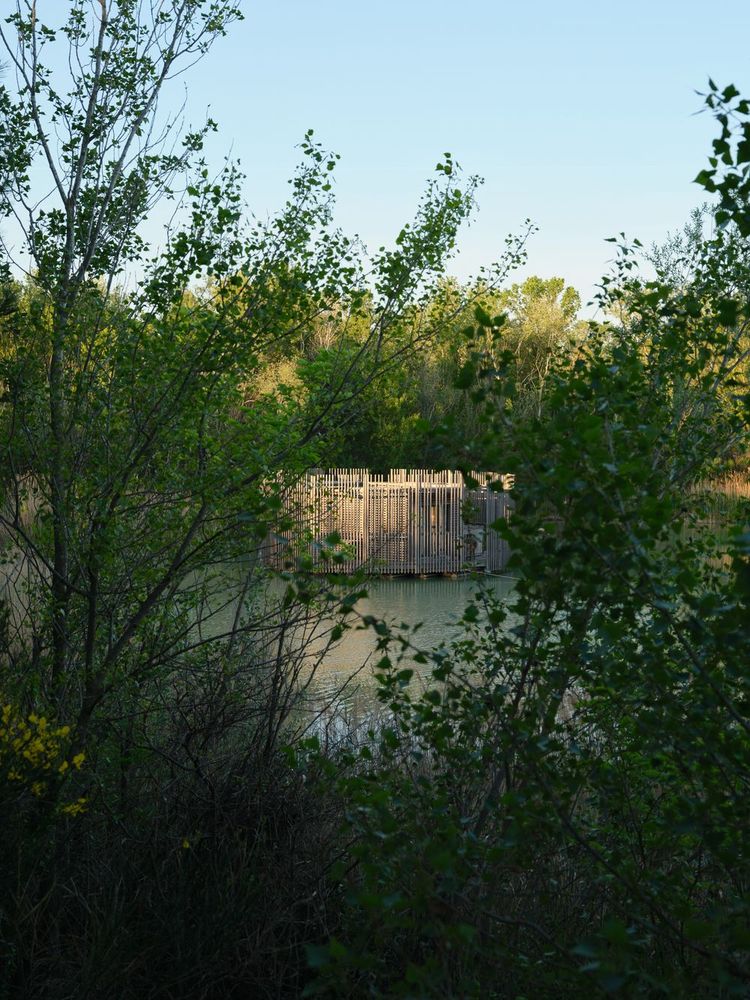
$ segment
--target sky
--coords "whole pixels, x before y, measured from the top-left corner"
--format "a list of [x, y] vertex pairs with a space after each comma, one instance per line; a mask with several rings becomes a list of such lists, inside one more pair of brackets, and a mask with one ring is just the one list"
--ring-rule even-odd
[[247, 173], [246, 196], [251, 209], [261, 217], [282, 204], [304, 130], [313, 128], [319, 140], [342, 155], [336, 182], [338, 224], [373, 248], [389, 243], [412, 213], [442, 151], [450, 150], [466, 172], [483, 176], [476, 221], [462, 234], [460, 255], [449, 268], [463, 279], [500, 255], [505, 235], [529, 217], [540, 227], [529, 247], [528, 273], [562, 276], [589, 298], [613, 254], [605, 238], [623, 230], [648, 244], [681, 227], [703, 196], [692, 180], [705, 163], [714, 129], [712, 119], [699, 113], [709, 75], [721, 85], [731, 82], [750, 95], [750, 2], [727, 0], [711, 5], [693, 0], [522, 2], [499, 0], [376, 0], [244, 0], [245, 17], [188, 76], [189, 109], [197, 114], [207, 104], [222, 128], [211, 155], [232, 151]]
[[699, 114], [709, 75], [722, 86], [732, 82], [750, 97], [750, 0], [721, 0], [713, 5], [693, 0], [598, 0], [514, 0], [376, 0], [240, 0], [245, 17], [164, 97], [178, 104], [187, 85], [187, 123], [199, 124], [208, 112], [221, 126], [207, 150], [216, 168], [227, 153], [239, 159], [246, 174], [245, 196], [250, 210], [262, 218], [280, 208], [287, 195], [287, 181], [301, 155], [297, 145], [310, 127], [325, 146], [341, 154], [336, 183], [338, 225], [374, 249], [389, 244], [412, 214], [442, 152], [449, 150], [467, 173], [482, 175], [478, 215], [460, 239], [460, 253], [448, 269], [463, 279], [500, 257], [507, 232], [518, 232], [527, 216], [540, 228], [529, 245], [528, 273], [563, 276], [589, 300], [613, 253], [606, 238], [622, 231], [648, 245], [682, 226], [703, 195], [691, 180], [705, 164], [715, 127], [709, 115]]

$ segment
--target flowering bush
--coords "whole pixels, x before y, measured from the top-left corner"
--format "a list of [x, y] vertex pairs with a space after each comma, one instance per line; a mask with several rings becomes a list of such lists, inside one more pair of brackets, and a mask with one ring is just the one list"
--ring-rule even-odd
[[[3, 704], [0, 717], [0, 797], [6, 806], [13, 803], [20, 805], [30, 797], [40, 799], [82, 767], [86, 755], [80, 752], [68, 758], [69, 725], [55, 726], [45, 717], [32, 713], [24, 717], [12, 704]], [[58, 807], [63, 814], [74, 815], [84, 811], [86, 798], [80, 797], [72, 801], [59, 800]]]

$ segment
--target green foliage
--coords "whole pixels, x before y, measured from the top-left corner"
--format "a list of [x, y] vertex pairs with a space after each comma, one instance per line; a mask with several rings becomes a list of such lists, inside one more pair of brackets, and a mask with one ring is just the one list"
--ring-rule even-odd
[[[750, 722], [747, 663], [750, 651], [748, 501], [738, 498], [719, 523], [706, 524], [695, 484], [708, 479], [748, 446], [749, 427], [743, 341], [747, 278], [742, 255], [726, 256], [723, 238], [700, 243], [688, 280], [675, 285], [638, 278], [634, 247], [622, 245], [617, 272], [603, 286], [602, 305], [625, 322], [592, 326], [572, 365], [554, 358], [546, 381], [544, 414], [520, 420], [515, 406], [519, 369], [505, 333], [507, 319], [478, 308], [465, 381], [485, 430], [465, 445], [466, 468], [512, 468], [516, 476], [512, 519], [497, 526], [512, 547], [511, 567], [519, 576], [514, 599], [504, 606], [481, 589], [463, 615], [463, 636], [443, 649], [418, 651], [417, 638], [383, 630], [378, 681], [387, 719], [362, 748], [337, 760], [350, 851], [336, 874], [351, 912], [336, 937], [310, 955], [321, 995], [556, 997], [592, 995], [726, 997], [747, 995], [750, 967], [748, 927]], [[412, 690], [413, 661], [429, 664], [425, 691]]]
[[[458, 228], [472, 210], [476, 179], [463, 184], [448, 156], [394, 249], [376, 255], [367, 284], [361, 248], [333, 226], [332, 176], [337, 158], [306, 133], [287, 205], [268, 223], [246, 223], [240, 191], [243, 178], [231, 162], [214, 178], [201, 156], [205, 128], [185, 135], [179, 155], [164, 140], [157, 113], [160, 91], [179, 68], [205, 52], [240, 13], [234, 3], [180, 1], [170, 6], [71, 4], [61, 28], [44, 24], [24, 2], [6, 21], [2, 36], [20, 85], [17, 94], [2, 90], [1, 210], [29, 219], [24, 238], [35, 270], [25, 282], [14, 285], [0, 324], [0, 420], [2, 457], [0, 522], [11, 565], [22, 565], [24, 582], [10, 596], [6, 649], [19, 697], [33, 703], [39, 692], [57, 698], [82, 746], [98, 717], [104, 727], [123, 686], [163, 686], [203, 642], [204, 623], [215, 644], [233, 646], [234, 634], [216, 635], [210, 621], [217, 596], [216, 565], [254, 553], [278, 518], [280, 490], [317, 459], [328, 436], [345, 422], [362, 393], [412, 348], [404, 330], [453, 251]], [[266, 368], [293, 353], [291, 345], [328, 315], [350, 316], [358, 338], [336, 331], [337, 347], [307, 365], [308, 393], [303, 401], [289, 388], [262, 389]], [[153, 254], [142, 239], [141, 222], [159, 199], [170, 199], [180, 183], [185, 189], [185, 211], [177, 213], [162, 250]], [[144, 276], [133, 289], [117, 288], [118, 275], [138, 264]]]
[[[699, 484], [735, 466], [748, 449], [748, 105], [731, 86], [706, 97], [721, 130], [699, 184], [718, 197], [716, 234], [694, 228], [657, 261], [656, 281], [639, 278], [640, 245], [621, 242], [616, 272], [601, 285], [606, 323], [580, 327], [577, 295], [558, 278], [532, 278], [503, 292], [498, 284], [523, 257], [527, 231], [508, 241], [501, 265], [463, 288], [441, 276], [477, 190], [446, 153], [413, 220], [371, 262], [332, 224], [335, 157], [307, 133], [287, 204], [269, 223], [246, 223], [237, 168], [212, 178], [201, 154], [209, 123], [167, 147], [156, 111], [161, 88], [240, 16], [230, 0], [93, 6], [73, 0], [60, 24], [42, 24], [34, 5], [20, 0], [1, 31], [20, 89], [0, 91], [0, 207], [24, 220], [33, 274], [14, 281], [10, 260], [0, 260], [0, 523], [4, 562], [0, 633], [3, 668], [0, 791], [6, 811], [0, 841], [0, 991], [6, 995], [223, 997], [237, 994], [412, 997], [747, 996], [749, 977], [750, 798], [749, 794], [750, 509], [739, 495], [708, 523]], [[362, 617], [381, 647], [376, 676], [382, 712], [365, 739], [332, 741], [299, 707], [324, 650], [299, 640], [327, 620], [330, 645], [351, 625], [362, 590], [336, 573], [348, 552], [335, 532], [322, 545], [328, 576], [315, 580], [301, 539], [277, 599], [253, 607], [263, 537], [280, 522], [281, 492], [309, 464], [331, 456], [364, 464], [421, 464], [421, 456], [516, 473], [513, 518], [496, 526], [510, 544], [519, 584], [507, 605], [478, 585], [453, 643], [420, 649], [418, 632]], [[157, 202], [184, 189], [185, 209], [157, 254], [146, 245], [140, 225]], [[143, 277], [130, 289], [116, 284], [135, 265]], [[228, 598], [225, 566], [242, 567]], [[46, 722], [50, 703], [68, 726]], [[216, 630], [217, 605], [234, 613]], [[48, 67], [69, 66], [64, 82]]]
[[719, 194], [716, 220], [718, 225], [722, 226], [733, 223], [742, 237], [750, 235], [750, 105], [731, 83], [723, 89], [718, 88], [713, 81], [709, 79], [709, 91], [705, 99], [706, 106], [713, 114], [720, 127], [720, 135], [712, 141], [713, 154], [709, 159], [709, 166], [699, 173], [695, 180], [708, 192]]
[[[168, 995], [208, 995], [226, 981], [246, 930], [239, 915], [270, 893], [274, 848], [252, 854], [254, 842], [294, 844], [281, 835], [284, 808], [271, 806], [273, 781], [295, 781], [278, 763], [281, 734], [295, 738], [293, 709], [320, 661], [297, 640], [331, 617], [338, 636], [347, 605], [336, 572], [343, 550], [331, 539], [329, 580], [309, 581], [309, 561], [290, 567], [284, 599], [262, 602], [264, 539], [281, 524], [281, 492], [323, 453], [328, 437], [349, 419], [362, 392], [412, 351], [411, 324], [454, 250], [458, 229], [473, 210], [475, 186], [446, 155], [396, 246], [368, 260], [362, 247], [333, 225], [333, 174], [337, 158], [306, 132], [286, 205], [265, 223], [250, 219], [241, 199], [243, 177], [231, 161], [214, 177], [202, 155], [212, 121], [179, 137], [180, 122], [159, 112], [160, 94], [241, 16], [232, 0], [94, 4], [75, 0], [46, 24], [35, 4], [20, 0], [0, 29], [16, 88], [0, 90], [0, 213], [18, 220], [31, 268], [22, 280], [3, 248], [0, 312], [0, 638], [4, 694], [27, 720], [51, 704], [70, 726], [65, 761], [85, 753], [91, 793], [86, 814], [74, 817], [49, 811], [34, 845], [22, 837], [1, 842], [0, 880], [7, 891], [0, 912], [0, 991], [57, 996], [79, 989], [94, 997], [122, 987], [120, 971], [133, 969], [132, 996], [149, 994], [149, 973]], [[146, 244], [143, 222], [164, 202], [175, 201], [174, 217], [158, 251]], [[346, 329], [336, 325], [327, 358], [307, 359], [304, 344], [331, 316], [346, 317]], [[299, 378], [275, 386], [269, 372], [300, 355], [309, 392], [299, 393]], [[278, 918], [299, 950], [291, 889]], [[73, 941], [58, 974], [51, 971], [65, 918]], [[249, 819], [232, 797], [241, 783], [259, 811]], [[131, 929], [131, 952], [106, 914], [109, 908]], [[223, 914], [235, 922], [228, 947], [217, 944]], [[201, 955], [184, 994], [184, 955]], [[204, 844], [208, 869], [184, 874]], [[107, 907], [86, 898], [89, 885], [102, 885]], [[154, 940], [164, 939], [163, 963], [149, 964]], [[205, 907], [214, 908], [208, 924], [190, 925]], [[234, 880], [250, 855], [258, 865]], [[223, 878], [211, 881], [212, 864], [224, 865]], [[205, 988], [206, 968], [215, 968], [216, 982]], [[145, 880], [154, 894], [140, 909]]]
[[[470, 440], [482, 429], [478, 410], [460, 389], [461, 371], [470, 360], [472, 345], [465, 318], [478, 308], [489, 321], [490, 314], [505, 316], [501, 350], [512, 352], [516, 372], [514, 406], [517, 417], [538, 415], [543, 411], [547, 380], [553, 364], [562, 359], [572, 364], [585, 326], [576, 319], [581, 304], [577, 293], [559, 278], [545, 279], [533, 277], [502, 292], [484, 280], [461, 285], [449, 279], [438, 284], [402, 325], [398, 342], [401, 348], [381, 362], [378, 378], [373, 379], [363, 363], [361, 334], [312, 351], [314, 337], [309, 337], [297, 370], [302, 395], [314, 405], [340, 381], [349, 381], [358, 373], [356, 407], [326, 444], [324, 466], [366, 466], [376, 469], [456, 464], [456, 451], [447, 434], [438, 441], [434, 429], [444, 424], [455, 441]], [[524, 236], [509, 245], [502, 273], [504, 277], [522, 261]], [[325, 319], [347, 328], [351, 320], [341, 315]], [[472, 379], [468, 368], [463, 374]]]

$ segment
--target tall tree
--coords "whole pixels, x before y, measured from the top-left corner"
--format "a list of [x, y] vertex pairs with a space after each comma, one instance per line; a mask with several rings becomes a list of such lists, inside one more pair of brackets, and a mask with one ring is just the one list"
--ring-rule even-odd
[[[414, 220], [398, 237], [396, 247], [365, 263], [355, 244], [332, 226], [332, 177], [336, 159], [306, 135], [289, 202], [267, 225], [244, 221], [240, 172], [231, 162], [214, 178], [201, 152], [212, 121], [180, 137], [178, 118], [161, 112], [160, 97], [172, 81], [204, 54], [241, 14], [233, 0], [71, 1], [57, 24], [43, 23], [34, 0], [20, 0], [0, 31], [16, 86], [0, 91], [0, 209], [23, 235], [19, 257], [13, 256], [6, 231], [2, 265], [18, 275], [13, 308], [3, 321], [0, 415], [2, 455], [0, 522], [25, 582], [13, 601], [12, 626], [3, 650], [29, 697], [55, 698], [82, 742], [97, 711], [127, 685], [144, 685], [208, 649], [236, 648], [235, 624], [209, 644], [200, 622], [211, 615], [216, 563], [256, 548], [276, 516], [279, 481], [315, 458], [317, 442], [351, 405], [357, 390], [410, 348], [402, 321], [452, 253], [458, 226], [471, 210], [475, 180], [462, 187], [449, 156], [440, 164]], [[332, 373], [314, 407], [301, 411], [286, 397], [247, 391], [266, 356], [335, 307], [361, 313], [367, 287], [373, 289], [365, 331], [346, 364]], [[175, 200], [175, 217], [156, 252], [147, 245], [142, 226], [160, 202]]]

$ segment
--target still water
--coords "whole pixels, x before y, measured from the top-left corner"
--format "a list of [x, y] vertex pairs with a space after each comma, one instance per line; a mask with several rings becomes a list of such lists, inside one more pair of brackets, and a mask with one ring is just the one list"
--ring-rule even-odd
[[[332, 645], [329, 640], [333, 619], [324, 617], [312, 625], [300, 627], [296, 641], [306, 646], [310, 663], [314, 664], [315, 676], [308, 693], [315, 704], [334, 703], [337, 711], [360, 720], [369, 714], [374, 702], [373, 668], [383, 654], [377, 650], [378, 637], [372, 627], [362, 628], [361, 618], [370, 615], [385, 622], [398, 631], [401, 626], [420, 626], [411, 636], [413, 644], [419, 649], [430, 650], [458, 635], [457, 622], [479, 585], [477, 581], [469, 578], [454, 579], [438, 577], [425, 579], [407, 578], [382, 579], [377, 577], [369, 580], [364, 587], [368, 595], [359, 601], [340, 640]], [[230, 628], [237, 610], [237, 599], [231, 600], [232, 593], [236, 594], [243, 576], [242, 566], [225, 567], [227, 588], [211, 620], [210, 631], [219, 634]], [[283, 584], [273, 579], [266, 586], [266, 591], [247, 602], [249, 616], [257, 619], [267, 613], [268, 619], [275, 617], [273, 607], [283, 592]], [[502, 600], [512, 593], [515, 582], [511, 577], [482, 577], [482, 585]], [[415, 683], [419, 683], [419, 673], [426, 668], [415, 665]], [[268, 610], [262, 610], [265, 600]]]
[[[420, 650], [431, 650], [459, 635], [458, 620], [478, 588], [477, 582], [470, 579], [431, 578], [424, 580], [409, 578], [374, 580], [368, 584], [368, 596], [359, 602], [356, 610], [362, 615], [372, 615], [397, 628], [403, 624], [413, 627], [419, 624], [418, 630], [411, 633], [411, 642]], [[377, 649], [377, 637], [372, 628], [347, 630], [338, 645], [327, 651], [317, 671], [315, 681], [315, 697], [321, 701], [333, 701], [339, 714], [345, 715], [348, 726], [364, 721], [369, 717], [374, 701], [373, 667], [382, 655]], [[485, 577], [482, 584], [501, 599], [507, 597], [513, 589], [514, 581], [507, 577]], [[414, 684], [419, 684], [421, 673], [428, 668], [414, 664], [415, 670]]]

